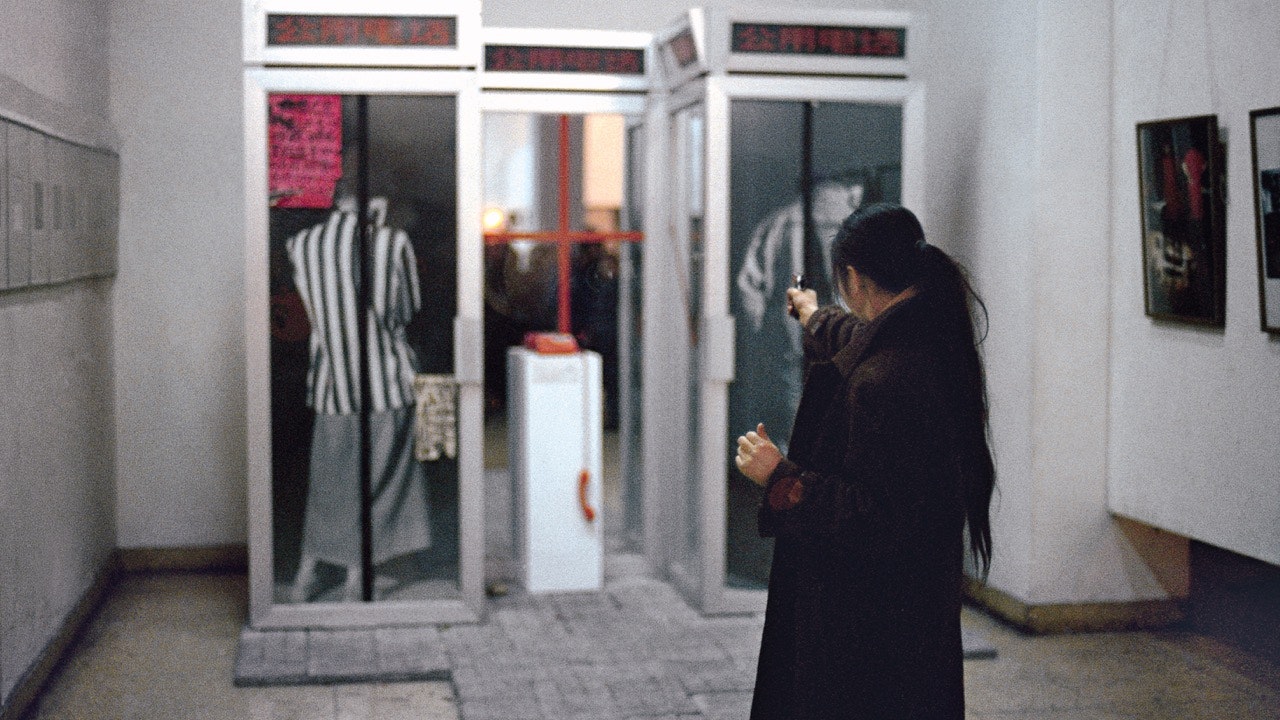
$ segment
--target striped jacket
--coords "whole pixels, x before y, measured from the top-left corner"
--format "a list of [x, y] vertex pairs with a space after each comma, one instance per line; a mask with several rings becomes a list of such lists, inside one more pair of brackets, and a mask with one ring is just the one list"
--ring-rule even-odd
[[[316, 412], [328, 414], [350, 414], [360, 411], [362, 382], [357, 315], [359, 276], [356, 229], [357, 216], [355, 212], [335, 211], [328, 219], [288, 239], [286, 248], [294, 270], [294, 279], [311, 324], [307, 402]], [[368, 358], [373, 413], [414, 404], [413, 385], [416, 361], [407, 342], [405, 328], [422, 305], [414, 254], [405, 231], [384, 226], [371, 227], [373, 249], [370, 253], [371, 305], [366, 313], [367, 343], [364, 356]]]

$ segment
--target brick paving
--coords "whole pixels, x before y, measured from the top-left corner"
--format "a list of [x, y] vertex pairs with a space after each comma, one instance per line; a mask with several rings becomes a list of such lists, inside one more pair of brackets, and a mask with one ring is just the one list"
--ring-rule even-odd
[[670, 586], [647, 577], [613, 578], [602, 592], [538, 595], [519, 593], [490, 600], [489, 613], [482, 624], [360, 630], [241, 631], [235, 683], [241, 686], [452, 679], [462, 720], [613, 720], [681, 718], [685, 720], [745, 717], [750, 701], [762, 621], [759, 615], [704, 617], [692, 610]]
[[[762, 625], [761, 615], [703, 616], [691, 609], [672, 587], [645, 575], [611, 578], [602, 592], [535, 595], [520, 592], [489, 600], [488, 615], [481, 624], [360, 630], [242, 631], [235, 675], [238, 686], [449, 679], [454, 684], [461, 720], [724, 720], [747, 717]], [[984, 657], [991, 646], [980, 635], [966, 634], [966, 650], [970, 657]]]

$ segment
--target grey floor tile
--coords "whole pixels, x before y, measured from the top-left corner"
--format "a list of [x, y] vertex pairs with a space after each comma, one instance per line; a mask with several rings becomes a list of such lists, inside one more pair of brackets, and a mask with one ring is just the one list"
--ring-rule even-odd
[[689, 695], [697, 695], [710, 693], [749, 692], [754, 686], [754, 672], [748, 672], [732, 662], [718, 661], [672, 661], [663, 663], [669, 676], [676, 677]]
[[378, 663], [373, 632], [368, 630], [311, 630], [308, 635], [308, 677], [322, 681], [329, 681], [372, 678], [378, 675]]
[[460, 707], [460, 720], [555, 720], [542, 715], [536, 704], [502, 699], [494, 699], [463, 702]]
[[444, 644], [437, 629], [433, 627], [420, 628], [379, 628], [374, 631], [374, 643], [377, 669], [380, 674], [407, 676], [447, 675], [449, 668], [449, 663], [444, 650]]
[[256, 631], [245, 628], [240, 635], [239, 654], [235, 671], [236, 683], [247, 685], [276, 684], [287, 682], [295, 682], [305, 678], [308, 671], [308, 640], [306, 631]]
[[453, 696], [447, 685], [440, 683], [395, 683], [391, 684], [368, 684], [339, 686], [335, 688], [337, 720], [420, 720], [424, 718], [453, 717], [457, 712]]
[[751, 705], [751, 694], [747, 692], [727, 692], [700, 694], [693, 697], [696, 705], [707, 720], [743, 720], [748, 717]]

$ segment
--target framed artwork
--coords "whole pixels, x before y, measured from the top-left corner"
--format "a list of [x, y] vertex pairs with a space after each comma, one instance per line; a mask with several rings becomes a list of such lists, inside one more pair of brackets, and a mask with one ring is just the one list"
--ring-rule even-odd
[[1255, 110], [1250, 113], [1255, 212], [1256, 216], [1261, 328], [1265, 332], [1280, 333], [1280, 106], [1267, 109]]
[[1225, 216], [1222, 189], [1222, 164], [1216, 115], [1208, 115], [1140, 123], [1136, 125], [1143, 257], [1145, 312], [1150, 317], [1222, 327], [1225, 315]]

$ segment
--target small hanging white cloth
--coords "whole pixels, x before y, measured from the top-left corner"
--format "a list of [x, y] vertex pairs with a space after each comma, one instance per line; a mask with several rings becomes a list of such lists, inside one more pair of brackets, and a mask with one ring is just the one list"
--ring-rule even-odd
[[453, 459], [457, 457], [457, 387], [452, 374], [430, 374], [418, 373], [413, 381], [416, 399], [415, 430], [415, 457], [420, 461], [435, 461], [442, 458]]

